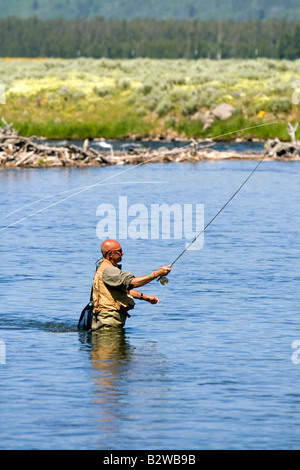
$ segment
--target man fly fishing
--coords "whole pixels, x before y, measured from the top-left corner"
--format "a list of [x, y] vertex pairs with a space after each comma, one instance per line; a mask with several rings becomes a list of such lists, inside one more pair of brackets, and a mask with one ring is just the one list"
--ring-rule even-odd
[[121, 268], [118, 264], [122, 259], [123, 252], [119, 242], [112, 240], [107, 240], [101, 244], [101, 249], [103, 258], [99, 263], [94, 279], [90, 302], [82, 312], [79, 321], [78, 328], [87, 311], [89, 319], [86, 327], [84, 322], [84, 328], [95, 330], [106, 327], [117, 326], [125, 326], [126, 318], [131, 316], [127, 312], [135, 307], [134, 299], [144, 300], [154, 304], [158, 303], [158, 298], [154, 296], [145, 295], [135, 289], [148, 283], [157, 278], [163, 286], [169, 281], [165, 276], [169, 273], [174, 265], [197, 239], [213, 222], [234, 198], [256, 171], [266, 157], [268, 152], [266, 151], [255, 167], [234, 193], [214, 216], [170, 265], [162, 267], [156, 271], [140, 277], [136, 277], [130, 273], [126, 272], [122, 272]]
[[123, 272], [119, 264], [124, 253], [119, 242], [115, 240], [105, 240], [101, 246], [101, 250], [103, 257], [100, 261], [94, 277], [92, 292], [93, 314], [91, 328], [93, 330], [98, 330], [103, 328], [124, 326], [127, 318], [129, 316], [128, 311], [134, 308], [135, 304], [134, 299], [144, 300], [152, 304], [157, 304], [160, 300], [155, 296], [148, 295], [135, 290], [138, 288], [147, 284], [153, 280], [166, 275], [171, 271], [171, 266], [164, 266], [152, 273], [137, 277], [128, 272]]

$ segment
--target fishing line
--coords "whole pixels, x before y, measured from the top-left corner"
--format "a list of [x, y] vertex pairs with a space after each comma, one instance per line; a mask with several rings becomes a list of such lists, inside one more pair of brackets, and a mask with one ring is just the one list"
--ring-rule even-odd
[[[235, 192], [227, 201], [215, 215], [207, 224], [194, 238], [188, 245], [171, 264], [170, 266], [173, 267], [173, 266], [183, 255], [189, 248], [205, 231], [221, 213], [228, 205], [245, 185], [261, 164], [267, 155], [269, 151], [266, 151], [263, 156], [255, 167], [240, 186], [238, 188]], [[162, 276], [157, 279], [157, 281], [160, 281], [162, 285], [166, 285], [168, 282], [168, 280], [166, 276]]]
[[[12, 226], [33, 216], [65, 201], [79, 194], [92, 188], [102, 184], [102, 183], [121, 175], [138, 167], [144, 165], [150, 161], [156, 159], [160, 157], [160, 155], [156, 155], [156, 156], [151, 157], [146, 161], [139, 163], [134, 166], [120, 172], [115, 175], [111, 175], [110, 177], [105, 178], [105, 179], [95, 183], [95, 184], [80, 188], [76, 188], [78, 189], [82, 189], [74, 194], [62, 199], [61, 200], [31, 214], [18, 220], [17, 221], [6, 226], [0, 229], [0, 232], [5, 230]], [[122, 183], [118, 183], [116, 184], [120, 184]], [[15, 210], [14, 213], [16, 212]]]
[[[60, 195], [65, 194], [83, 189], [87, 189], [91, 187], [89, 186], [81, 186], [83, 187], [79, 187], [68, 190], [63, 191], [50, 195], [44, 197], [27, 204], [0, 218], [0, 221], [12, 216], [12, 215], [25, 209], [31, 206]], [[131, 184], [161, 184], [166, 182], [153, 181], [145, 181], [141, 182], [137, 181], [128, 181], [130, 182], [114, 183], [107, 183], [107, 185]], [[97, 184], [101, 185], [103, 181], [97, 183]], [[65, 199], [61, 200], [62, 201]]]
[[235, 131], [231, 131], [227, 133], [222, 134], [212, 138], [213, 139], [220, 138], [226, 136], [243, 131], [249, 130], [265, 126], [275, 124], [278, 122], [276, 121], [268, 123], [267, 123], [254, 126], [238, 130]]
[[[81, 193], [99, 185], [111, 179], [121, 175], [136, 168], [144, 165], [160, 157], [162, 155], [156, 155], [146, 160], [118, 173], [96, 183], [85, 187], [77, 188], [79, 191], [50, 205], [16, 221], [4, 227], [0, 228], [0, 232], [5, 230], [16, 224], [47, 210], [48, 209], [57, 205]], [[271, 122], [267, 123], [258, 125], [233, 131], [214, 137], [214, 139], [251, 129], [257, 128], [274, 124], [277, 122]], [[23, 207], [27, 207], [41, 201], [54, 196], [50, 196], [29, 204]], [[196, 144], [194, 142], [180, 148], [184, 150]], [[18, 209], [4, 217], [0, 220], [2, 220], [17, 212], [22, 209]], [[76, 189], [64, 192], [58, 193], [56, 195], [62, 194], [68, 192], [75, 191]], [[198, 142], [197, 145], [201, 144], [201, 142]], [[164, 152], [167, 153], [168, 151]]]
[[51, 198], [54, 197], [64, 194], [66, 194], [77, 190], [80, 189], [86, 188], [88, 186], [82, 186], [84, 187], [69, 189], [71, 190], [66, 190], [61, 192], [55, 193], [57, 194], [50, 195], [34, 201], [23, 206], [4, 216], [0, 218], [0, 221], [12, 216], [12, 215], [25, 209], [33, 205]]
[[[156, 305], [158, 306], [152, 305], [153, 310], [154, 309], [155, 309], [154, 313], [150, 312], [150, 317], [147, 317], [147, 321], [144, 321], [142, 322], [143, 326], [148, 324], [149, 323], [158, 315], [160, 310], [162, 305], [163, 307], [168, 288], [166, 286], [166, 289], [164, 289], [162, 297], [159, 298], [159, 303]], [[147, 311], [143, 313], [143, 319], [144, 317], [146, 312], [147, 315]]]
[[[77, 193], [62, 199], [58, 201], [32, 213], [4, 227], [0, 228], [0, 232], [5, 230], [39, 213], [43, 212], [52, 207], [59, 204], [64, 201], [67, 200], [80, 193], [91, 188], [91, 186], [84, 186], [81, 191], [78, 191]], [[110, 183], [104, 184], [106, 183], [99, 182], [92, 186], [101, 185], [108, 185], [139, 184], [164, 184], [167, 182], [151, 181], [144, 181], [140, 182], [126, 182]], [[62, 194], [74, 191], [76, 189], [71, 189], [73, 190], [64, 191], [51, 196], [48, 196], [37, 201], [35, 201], [5, 216], [3, 219], [8, 217], [16, 212], [34, 204], [42, 201], [56, 196]], [[78, 189], [80, 188], [75, 188]]]

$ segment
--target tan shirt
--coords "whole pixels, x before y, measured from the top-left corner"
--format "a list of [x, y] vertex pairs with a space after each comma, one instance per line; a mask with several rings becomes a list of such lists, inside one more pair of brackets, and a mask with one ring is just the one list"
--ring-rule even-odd
[[123, 290], [130, 290], [130, 283], [135, 276], [128, 272], [122, 272], [120, 266], [112, 266], [105, 269], [105, 270], [103, 274], [103, 280], [109, 287], [122, 289]]

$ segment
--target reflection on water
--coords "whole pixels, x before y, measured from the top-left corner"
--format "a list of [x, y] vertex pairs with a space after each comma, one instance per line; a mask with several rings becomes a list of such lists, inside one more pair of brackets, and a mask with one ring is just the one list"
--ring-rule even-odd
[[116, 386], [116, 380], [122, 371], [130, 361], [131, 355], [131, 349], [126, 337], [125, 330], [121, 328], [116, 328], [112, 329], [93, 332], [91, 336], [92, 349], [91, 350], [91, 359], [93, 368], [99, 372], [99, 385], [101, 385], [101, 389], [110, 390]]
[[[125, 330], [118, 328], [114, 329], [98, 331], [89, 334], [89, 339], [91, 346], [90, 354], [93, 371], [93, 379], [95, 387], [95, 397], [93, 401], [97, 405], [96, 420], [101, 423], [101, 434], [105, 429], [105, 435], [117, 434], [122, 420], [121, 404], [123, 395], [127, 393], [122, 384], [122, 377], [128, 373], [128, 369], [132, 354], [130, 345], [126, 337]], [[101, 447], [106, 444], [99, 445]]]
[[[125, 329], [111, 329], [98, 331], [87, 335], [87, 340], [92, 368], [92, 378], [94, 385], [95, 422], [99, 423], [98, 444], [99, 448], [118, 448], [118, 437], [122, 436], [123, 442], [127, 442], [127, 448], [145, 448], [145, 442], [142, 430], [146, 426], [155, 437], [162, 425], [161, 421], [153, 411], [168, 399], [169, 387], [167, 378], [168, 374], [169, 364], [166, 356], [158, 351], [156, 342], [143, 343], [138, 346], [133, 346], [129, 340]], [[141, 432], [135, 435], [138, 428]], [[111, 442], [107, 436], [113, 437]]]

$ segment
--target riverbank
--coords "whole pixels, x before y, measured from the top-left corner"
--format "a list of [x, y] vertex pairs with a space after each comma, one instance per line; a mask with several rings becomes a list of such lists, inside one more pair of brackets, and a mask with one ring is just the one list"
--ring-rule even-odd
[[285, 123], [300, 121], [300, 111], [297, 105], [298, 91], [295, 87], [300, 79], [299, 61], [278, 61], [266, 59], [248, 60], [153, 60], [147, 59], [117, 60], [84, 58], [76, 59], [8, 59], [0, 59], [0, 76], [6, 90], [6, 104], [1, 106], [1, 115], [9, 122], [13, 122], [20, 135], [27, 137], [34, 135], [52, 139], [155, 139], [161, 137], [165, 139], [196, 139], [219, 138], [231, 140], [237, 137], [244, 139], [252, 138], [265, 140], [277, 138], [283, 141], [289, 140]]
[[34, 136], [28, 137], [20, 136], [16, 130], [4, 121], [5, 127], [0, 130], [0, 169], [23, 168], [79, 167], [136, 164], [142, 164], [160, 162], [195, 162], [209, 160], [260, 159], [266, 151], [266, 159], [273, 160], [282, 160], [293, 161], [300, 160], [300, 147], [296, 141], [291, 144], [282, 143], [279, 139], [271, 140], [266, 143], [264, 151], [254, 151], [238, 152], [232, 148], [226, 151], [219, 151], [214, 148], [215, 144], [212, 139], [204, 141], [193, 140], [185, 145], [176, 146], [174, 141], [173, 147], [170, 142], [161, 142], [155, 149], [133, 143], [124, 145], [120, 150], [115, 150], [112, 145], [100, 139], [91, 142], [87, 139], [80, 145], [68, 141], [55, 145], [39, 140]]

